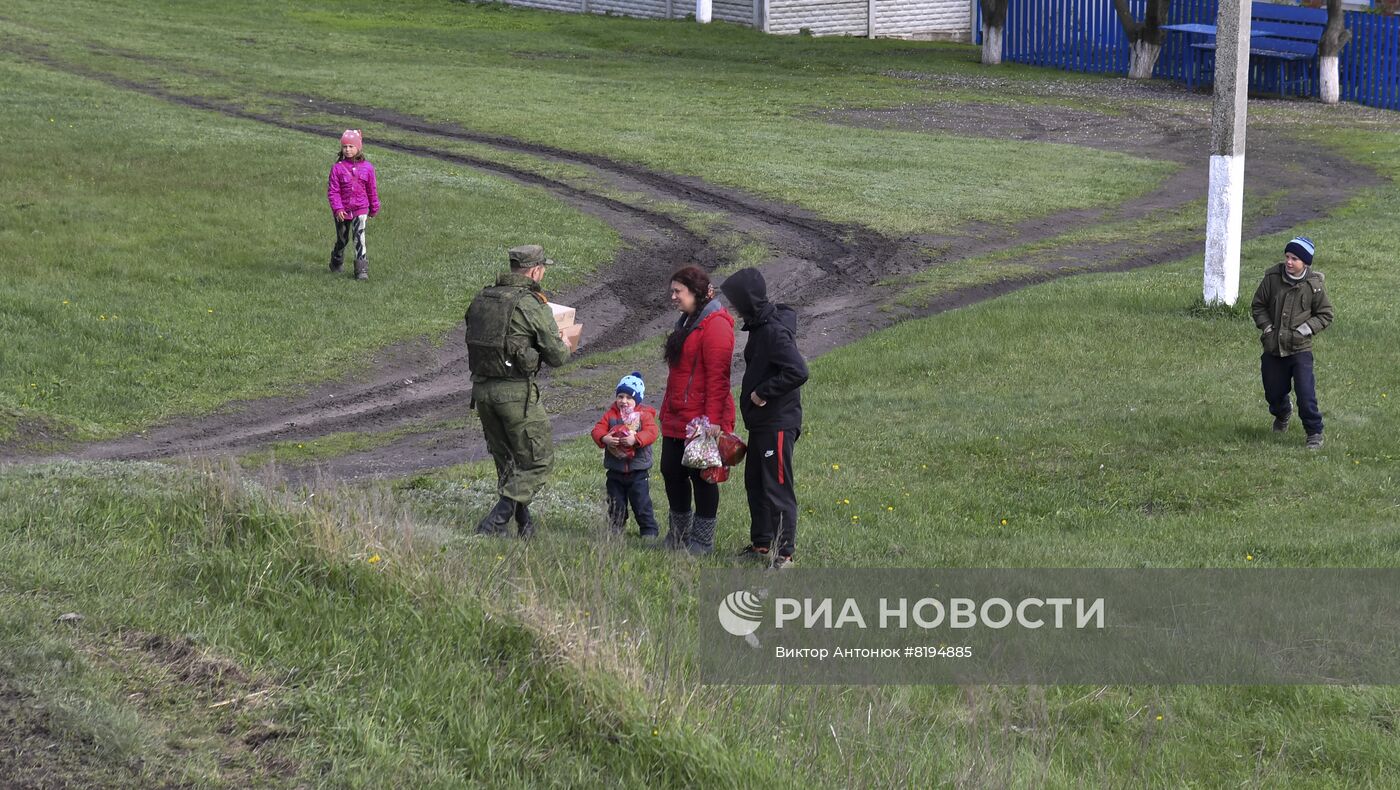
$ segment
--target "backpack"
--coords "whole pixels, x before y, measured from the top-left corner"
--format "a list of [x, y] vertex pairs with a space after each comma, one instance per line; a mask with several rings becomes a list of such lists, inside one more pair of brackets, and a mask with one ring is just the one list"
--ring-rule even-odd
[[539, 354], [528, 337], [510, 335], [510, 324], [516, 308], [522, 300], [531, 296], [531, 290], [514, 286], [493, 286], [482, 290], [472, 302], [467, 311], [465, 337], [468, 349], [468, 365], [473, 376], [486, 378], [529, 379], [537, 374], [540, 364]]

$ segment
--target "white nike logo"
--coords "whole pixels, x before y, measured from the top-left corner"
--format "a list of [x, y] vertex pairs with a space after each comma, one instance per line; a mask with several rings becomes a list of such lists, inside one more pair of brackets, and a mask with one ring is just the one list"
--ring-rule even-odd
[[775, 451], [773, 450], [769, 450], [765, 452], [764, 456], [765, 458], [773, 456]]

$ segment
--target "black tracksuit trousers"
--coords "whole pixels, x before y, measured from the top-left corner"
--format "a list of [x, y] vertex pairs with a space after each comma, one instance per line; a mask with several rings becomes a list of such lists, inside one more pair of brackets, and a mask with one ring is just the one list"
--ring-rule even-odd
[[801, 429], [750, 432], [748, 439], [748, 448], [745, 460], [745, 484], [751, 516], [750, 539], [754, 546], [776, 548], [779, 555], [792, 556], [794, 552], [798, 512], [793, 476], [793, 449]]

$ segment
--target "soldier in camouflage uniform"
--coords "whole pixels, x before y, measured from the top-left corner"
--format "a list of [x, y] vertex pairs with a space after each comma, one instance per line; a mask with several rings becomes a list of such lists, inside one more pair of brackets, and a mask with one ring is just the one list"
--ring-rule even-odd
[[500, 275], [494, 286], [481, 290], [466, 312], [466, 337], [473, 389], [472, 403], [481, 420], [487, 444], [497, 469], [499, 501], [478, 525], [477, 534], [505, 536], [512, 517], [516, 520], [520, 537], [531, 537], [535, 528], [527, 507], [547, 480], [553, 459], [551, 427], [535, 380], [542, 362], [555, 367], [563, 365], [573, 350], [563, 339], [540, 283], [549, 261], [540, 245], [524, 245], [509, 250], [511, 271]]

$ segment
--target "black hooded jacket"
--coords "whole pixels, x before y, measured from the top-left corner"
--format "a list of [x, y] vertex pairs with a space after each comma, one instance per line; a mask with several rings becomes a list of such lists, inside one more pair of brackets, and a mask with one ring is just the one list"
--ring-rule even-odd
[[[720, 289], [744, 322], [742, 329], [749, 334], [744, 351], [746, 367], [741, 386], [740, 407], [746, 428], [751, 432], [800, 429], [802, 422], [800, 388], [808, 379], [808, 368], [795, 343], [796, 312], [786, 305], [775, 305], [768, 301], [765, 282], [759, 270], [746, 268], [728, 277]], [[767, 405], [760, 407], [750, 399], [755, 392]]]

